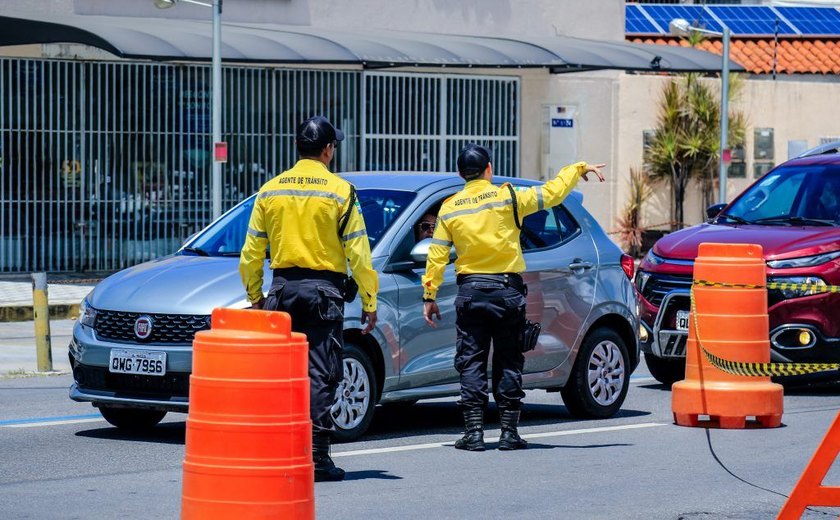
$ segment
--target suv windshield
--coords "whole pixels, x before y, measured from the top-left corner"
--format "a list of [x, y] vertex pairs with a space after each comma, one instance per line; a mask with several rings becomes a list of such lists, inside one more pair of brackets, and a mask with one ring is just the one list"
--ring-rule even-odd
[[[199, 234], [195, 240], [182, 250], [186, 253], [207, 256], [238, 256], [244, 243], [248, 225], [255, 198], [252, 196], [242, 203], [216, 223]], [[390, 190], [364, 189], [357, 192], [358, 197], [366, 225], [369, 241], [372, 249], [380, 238], [411, 202], [415, 197], [414, 193], [404, 191]]]
[[770, 225], [825, 226], [840, 226], [840, 165], [806, 165], [783, 167], [768, 174], [741, 195], [727, 211], [719, 216], [718, 222], [729, 220], [733, 222]]

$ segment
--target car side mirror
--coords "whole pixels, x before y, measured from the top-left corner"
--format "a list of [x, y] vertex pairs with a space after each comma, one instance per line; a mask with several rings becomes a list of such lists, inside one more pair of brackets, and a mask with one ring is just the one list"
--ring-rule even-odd
[[708, 219], [713, 219], [718, 216], [727, 205], [728, 204], [722, 203], [718, 203], [720, 204], [716, 204], [709, 206], [706, 210], [706, 214]]
[[[420, 264], [425, 264], [428, 256], [429, 248], [432, 244], [432, 238], [427, 238], [421, 240], [415, 244], [410, 253], [410, 256], [413, 261]], [[451, 248], [449, 258], [450, 262], [454, 260], [456, 256], [454, 248]]]

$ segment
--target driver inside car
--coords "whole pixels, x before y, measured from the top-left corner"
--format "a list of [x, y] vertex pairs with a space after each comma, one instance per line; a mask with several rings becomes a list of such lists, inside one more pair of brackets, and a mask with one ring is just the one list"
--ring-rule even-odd
[[419, 242], [424, 239], [432, 238], [434, 233], [437, 217], [435, 213], [427, 212], [421, 218], [415, 225], [414, 228], [415, 242]]

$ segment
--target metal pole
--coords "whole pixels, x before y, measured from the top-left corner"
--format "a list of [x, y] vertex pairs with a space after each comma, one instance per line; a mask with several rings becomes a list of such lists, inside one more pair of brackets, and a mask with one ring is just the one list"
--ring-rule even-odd
[[719, 179], [720, 183], [719, 190], [719, 203], [726, 203], [727, 199], [727, 166], [724, 162], [723, 157], [728, 144], [728, 106], [729, 84], [729, 54], [730, 32], [729, 27], [723, 26], [723, 53], [722, 76], [721, 108], [720, 139], [720, 164]]
[[211, 152], [213, 157], [211, 190], [212, 194], [212, 213], [213, 219], [218, 218], [222, 211], [222, 190], [221, 171], [222, 163], [215, 160], [215, 143], [221, 142], [221, 113], [222, 97], [221, 93], [222, 87], [221, 62], [221, 22], [222, 0], [213, 0], [213, 7], [212, 78], [213, 101], [212, 106], [212, 138], [213, 142]]
[[37, 372], [48, 372], [53, 370], [51, 350], [50, 324], [49, 317], [47, 282], [47, 277], [46, 273], [32, 273], [33, 295], [33, 307], [36, 348]]

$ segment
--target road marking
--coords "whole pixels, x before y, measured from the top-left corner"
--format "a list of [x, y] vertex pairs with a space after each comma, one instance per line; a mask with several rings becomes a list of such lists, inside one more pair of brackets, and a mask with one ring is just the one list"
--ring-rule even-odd
[[86, 415], [63, 416], [53, 417], [46, 417], [0, 421], [0, 427], [21, 428], [47, 426], [71, 424], [94, 422], [103, 421], [104, 419], [100, 414], [88, 414]]
[[655, 378], [651, 377], [632, 377], [632, 375], [630, 379], [632, 383], [645, 383], [654, 382], [658, 381]]
[[[521, 438], [528, 439], [554, 437], [603, 432], [627, 430], [645, 428], [660, 426], [665, 426], [667, 423], [642, 423], [635, 424], [596, 428], [590, 428], [571, 430], [549, 432], [526, 434], [521, 434]], [[333, 451], [331, 454], [332, 458], [362, 455], [367, 455], [417, 450], [446, 447], [451, 447], [454, 441], [450, 442], [431, 443], [381, 448], [358, 450], [339, 452]], [[485, 442], [498, 442], [498, 437], [485, 438]]]

